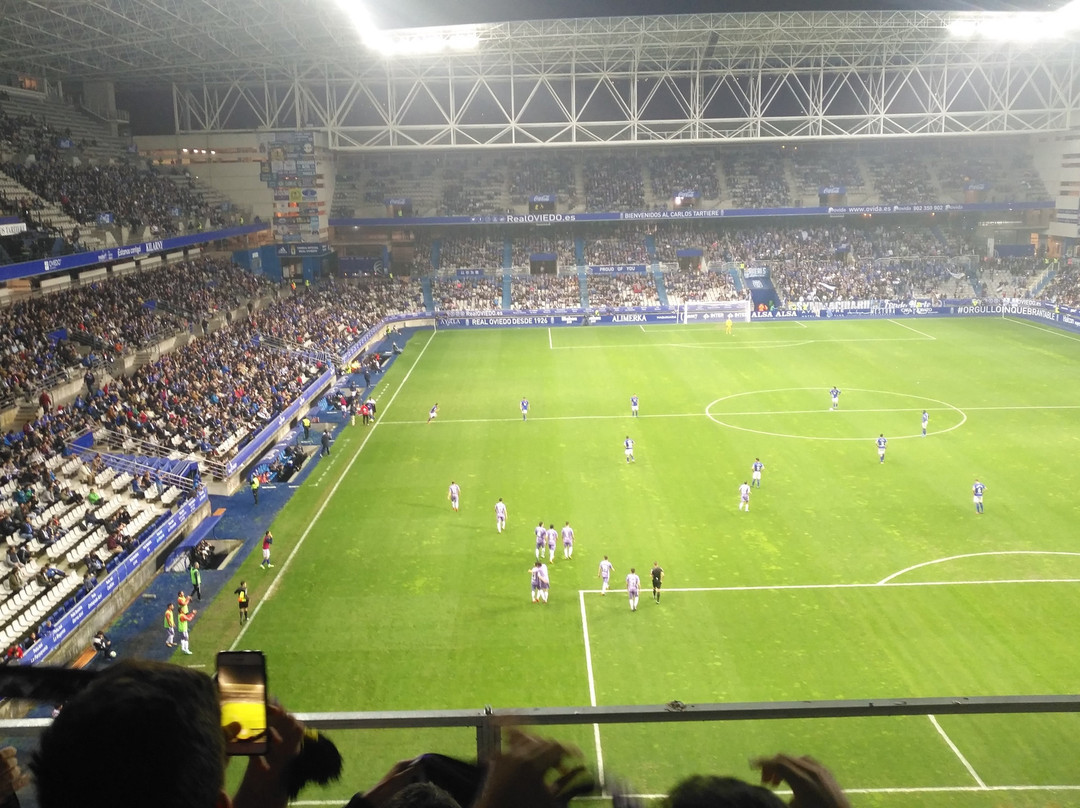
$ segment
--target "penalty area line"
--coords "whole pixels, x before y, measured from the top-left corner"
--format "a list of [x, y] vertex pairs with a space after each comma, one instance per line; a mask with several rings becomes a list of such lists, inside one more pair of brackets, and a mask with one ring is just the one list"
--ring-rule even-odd
[[[298, 540], [264, 595], [243, 625], [229, 649], [236, 650], [247, 630], [258, 615], [262, 607], [272, 596], [287, 570], [333, 498], [342, 482], [346, 477], [370, 438], [382, 423], [380, 419], [367, 433], [336, 481], [330, 489], [321, 505]], [[389, 410], [405, 385], [431, 343], [436, 332], [433, 331], [402, 380], [384, 409]]]
[[1002, 319], [1013, 323], [1021, 325], [1041, 331], [1070, 340], [1080, 342], [1079, 338], [1063, 333], [1058, 330], [1044, 327], [1018, 319], [1006, 316], [1003, 316]]
[[[854, 583], [814, 584], [789, 584], [707, 587], [664, 588], [664, 593], [679, 592], [687, 593], [720, 592], [788, 591], [803, 590], [877, 589], [928, 587], [1000, 585], [1011, 584], [1071, 584], [1080, 583], [1080, 578], [1055, 578], [1053, 579], [998, 579], [943, 581]], [[602, 594], [602, 590], [578, 590], [584, 594]]]
[[936, 338], [922, 331], [897, 320], [890, 319], [887, 321], [920, 335], [928, 340], [936, 341]]
[[964, 767], [976, 782], [980, 789], [986, 789], [986, 784], [978, 774], [971, 764], [944, 730], [933, 714], [927, 716], [931, 723], [935, 729]]
[[[594, 673], [591, 655], [591, 645], [588, 627], [584, 591], [579, 590], [579, 599], [589, 691], [590, 705], [596, 708], [597, 704]], [[597, 779], [601, 789], [605, 788], [605, 774], [599, 724], [594, 722], [593, 728], [595, 751], [597, 763]]]

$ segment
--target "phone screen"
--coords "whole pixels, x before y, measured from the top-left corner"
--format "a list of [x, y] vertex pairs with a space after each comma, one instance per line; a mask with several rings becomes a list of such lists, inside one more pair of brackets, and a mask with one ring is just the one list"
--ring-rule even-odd
[[[267, 686], [265, 658], [261, 651], [224, 651], [217, 654], [217, 679], [223, 727], [227, 730], [228, 741], [226, 750], [229, 755], [261, 755], [266, 753], [268, 745], [267, 712]], [[239, 724], [239, 731], [234, 734], [231, 730], [235, 730]]]

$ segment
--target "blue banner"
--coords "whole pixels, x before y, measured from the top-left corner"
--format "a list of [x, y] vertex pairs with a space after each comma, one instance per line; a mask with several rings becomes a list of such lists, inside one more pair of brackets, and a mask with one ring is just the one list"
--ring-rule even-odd
[[569, 213], [487, 214], [472, 216], [348, 218], [331, 218], [328, 225], [338, 227], [369, 227], [393, 225], [424, 226], [442, 225], [545, 224], [616, 221], [650, 221], [755, 217], [798, 216], [828, 216], [870, 214], [893, 214], [1006, 211], [1052, 209], [1056, 204], [1051, 200], [1029, 202], [953, 203], [886, 204], [845, 206], [818, 206], [795, 208], [687, 209], [595, 213]]
[[676, 250], [676, 258], [684, 258], [703, 257], [703, 248], [680, 248]]
[[473, 277], [481, 277], [485, 275], [485, 270], [476, 268], [478, 269], [457, 269], [455, 272], [456, 277], [462, 278]]
[[94, 252], [78, 253], [41, 260], [0, 266], [0, 282], [54, 272], [89, 267], [121, 260], [131, 260], [154, 254], [206, 243], [217, 240], [255, 233], [267, 229], [269, 224], [254, 224], [243, 226], [191, 234], [138, 244], [110, 248]]
[[557, 196], [554, 194], [537, 194], [530, 196], [529, 201], [532, 203], [557, 203]]
[[590, 265], [588, 269], [589, 274], [643, 274], [647, 272], [647, 267], [643, 264], [636, 264], [632, 265]]
[[386, 199], [384, 203], [388, 206], [405, 207], [411, 205], [411, 199], [407, 197], [392, 197]]
[[823, 186], [819, 187], [818, 195], [842, 195], [846, 194], [846, 187], [841, 185], [837, 185], [833, 186]]
[[106, 600], [135, 569], [152, 557], [179, 527], [209, 500], [204, 486], [198, 493], [184, 502], [174, 513], [159, 521], [153, 531], [94, 588], [54, 623], [52, 632], [41, 639], [27, 650], [20, 665], [32, 665], [40, 663], [98, 607]]
[[70, 149], [74, 147], [73, 141], [69, 138], [61, 138], [57, 140], [57, 144], [58, 148], [63, 149]]
[[530, 256], [530, 260], [535, 261], [557, 261], [557, 253], [532, 253]]
[[437, 315], [437, 328], [456, 329], [467, 328], [552, 327], [583, 325], [601, 325], [667, 323], [677, 322], [679, 317], [677, 310], [654, 307], [601, 313], [567, 310], [563, 313], [544, 314], [535, 312], [505, 313], [477, 316]]
[[115, 223], [114, 215], [110, 212], [99, 212], [97, 216], [97, 224], [100, 226], [108, 226]]
[[701, 197], [700, 191], [691, 189], [687, 189], [685, 190], [678, 190], [674, 192], [673, 197], [676, 199], [697, 199]]

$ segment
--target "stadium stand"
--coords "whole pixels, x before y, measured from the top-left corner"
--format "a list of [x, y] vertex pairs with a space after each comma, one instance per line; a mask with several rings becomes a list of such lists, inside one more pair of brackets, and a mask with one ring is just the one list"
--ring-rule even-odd
[[821, 189], [840, 188], [847, 204], [887, 204], [972, 201], [972, 185], [979, 187], [979, 200], [1045, 201], [1049, 195], [1034, 164], [1032, 143], [1019, 138], [984, 139], [960, 138], [945, 144], [889, 142], [774, 144], [738, 144], [715, 147], [654, 147], [639, 155], [636, 151], [610, 149], [560, 152], [549, 155], [444, 155], [439, 157], [369, 156], [341, 155], [338, 164], [333, 216], [381, 217], [387, 215], [386, 199], [407, 198], [417, 216], [454, 216], [527, 211], [531, 195], [554, 194], [559, 213], [673, 209], [673, 195], [680, 190], [698, 191], [695, 207], [724, 208], [818, 207]]

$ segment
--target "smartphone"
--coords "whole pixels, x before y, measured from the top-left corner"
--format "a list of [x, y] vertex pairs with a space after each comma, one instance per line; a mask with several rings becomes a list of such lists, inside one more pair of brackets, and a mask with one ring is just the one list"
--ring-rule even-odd
[[268, 751], [267, 684], [265, 657], [261, 651], [223, 651], [216, 654], [217, 672], [216, 676], [221, 709], [222, 725], [227, 735], [227, 754], [233, 756], [246, 756], [263, 755]]

